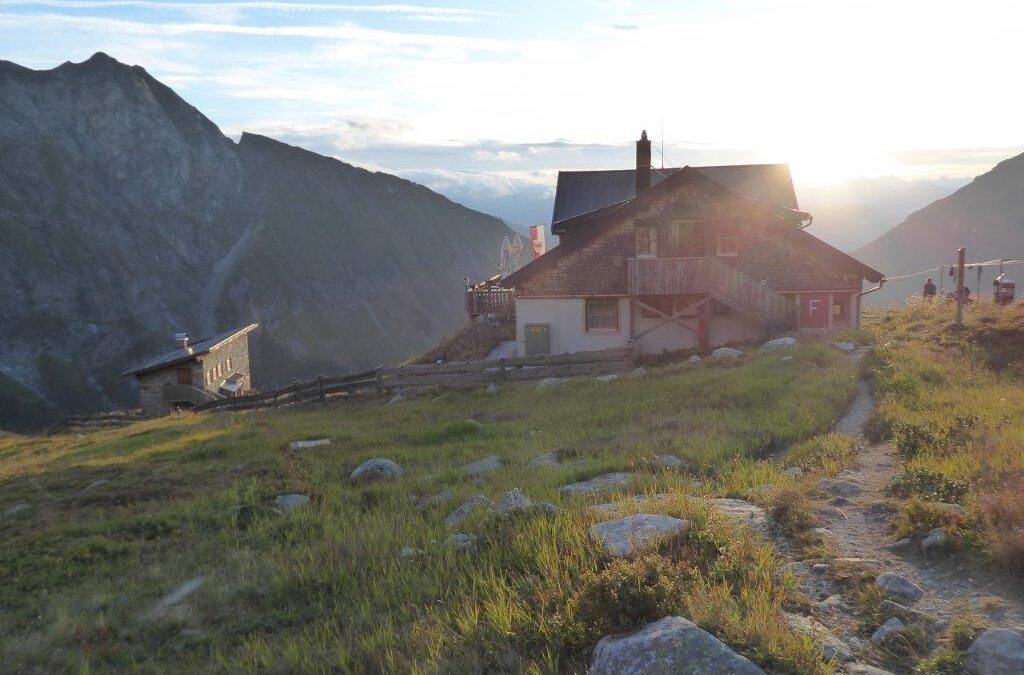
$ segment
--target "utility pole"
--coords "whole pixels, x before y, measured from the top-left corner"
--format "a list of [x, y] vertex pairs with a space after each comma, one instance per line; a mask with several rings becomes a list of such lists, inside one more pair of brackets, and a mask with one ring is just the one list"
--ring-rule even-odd
[[962, 247], [958, 249], [957, 284], [956, 297], [957, 305], [956, 326], [962, 326], [963, 318], [964, 290], [965, 262], [966, 248]]

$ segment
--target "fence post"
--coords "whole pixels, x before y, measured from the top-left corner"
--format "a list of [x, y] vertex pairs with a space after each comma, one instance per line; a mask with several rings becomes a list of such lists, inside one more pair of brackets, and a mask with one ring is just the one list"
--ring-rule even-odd
[[275, 388], [273, 394], [273, 407], [276, 408], [278, 407], [278, 402], [279, 388]]
[[499, 371], [498, 380], [503, 383], [507, 378], [506, 369], [506, 358], [499, 358]]
[[319, 394], [319, 399], [322, 403], [325, 399], [325, 396], [323, 384], [323, 376], [318, 376], [317, 378]]
[[378, 366], [375, 371], [376, 384], [376, 388], [378, 396], [383, 396], [385, 392], [383, 381], [383, 366]]

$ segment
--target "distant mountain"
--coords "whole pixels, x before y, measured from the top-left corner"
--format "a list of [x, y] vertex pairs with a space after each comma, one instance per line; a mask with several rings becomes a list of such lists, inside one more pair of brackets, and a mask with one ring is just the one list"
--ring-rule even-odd
[[[942, 265], [955, 263], [957, 247], [966, 246], [969, 261], [1024, 257], [1024, 153], [1004, 161], [947, 197], [938, 200], [915, 212], [894, 228], [855, 252], [855, 256], [889, 276], [899, 276]], [[908, 280], [887, 282], [883, 291], [866, 296], [872, 304], [888, 304], [901, 301], [914, 291], [920, 291], [927, 276], [919, 276]], [[996, 268], [984, 269], [981, 285], [983, 291], [987, 293]], [[977, 283], [977, 275], [971, 274], [968, 279], [973, 290]]]
[[136, 362], [172, 348], [172, 333], [186, 329], [199, 336], [255, 321], [262, 325], [253, 338], [256, 385], [263, 388], [312, 374], [342, 371], [400, 359], [427, 348], [463, 321], [462, 279], [493, 274], [500, 240], [512, 232], [498, 219], [461, 206], [420, 185], [386, 174], [372, 172], [249, 133], [234, 144], [206, 117], [144, 71], [98, 53], [87, 61], [38, 72], [0, 61], [0, 315], [4, 316], [0, 355], [0, 428], [32, 428], [62, 413], [94, 411], [133, 404], [133, 385], [118, 374]]
[[951, 193], [970, 180], [944, 178], [908, 180], [895, 177], [855, 178], [829, 187], [798, 186], [797, 193], [801, 208], [813, 214], [814, 221], [809, 232], [843, 250], [850, 251], [865, 245], [899, 223], [911, 213]]

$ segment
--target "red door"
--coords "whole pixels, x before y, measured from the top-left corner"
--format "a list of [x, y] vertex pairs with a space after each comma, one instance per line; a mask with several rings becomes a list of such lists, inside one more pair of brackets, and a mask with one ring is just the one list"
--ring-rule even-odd
[[830, 305], [828, 293], [802, 293], [800, 296], [800, 322], [801, 328], [829, 328], [829, 315], [832, 310]]

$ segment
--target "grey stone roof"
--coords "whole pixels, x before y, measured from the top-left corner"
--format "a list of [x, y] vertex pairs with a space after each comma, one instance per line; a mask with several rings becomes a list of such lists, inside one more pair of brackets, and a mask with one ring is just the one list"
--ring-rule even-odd
[[203, 339], [191, 344], [186, 348], [180, 348], [162, 355], [122, 373], [123, 376], [138, 375], [148, 372], [165, 368], [189, 361], [199, 356], [207, 354], [215, 348], [241, 335], [247, 334], [258, 327], [257, 322], [247, 326], [230, 330], [208, 338]]
[[[559, 171], [552, 220], [552, 224], [614, 204], [635, 198], [635, 169], [620, 170], [580, 171]], [[788, 164], [751, 164], [699, 167], [692, 167], [708, 178], [732, 190], [744, 198], [777, 207], [798, 209], [797, 201]], [[680, 168], [652, 169], [651, 184], [655, 185], [677, 172]]]

